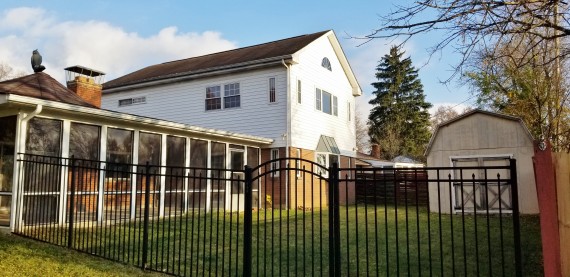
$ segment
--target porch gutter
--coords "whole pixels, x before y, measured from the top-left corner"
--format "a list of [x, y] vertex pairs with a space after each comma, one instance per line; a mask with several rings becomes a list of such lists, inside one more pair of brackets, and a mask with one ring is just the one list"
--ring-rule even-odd
[[28, 121], [43, 111], [43, 104], [37, 104], [34, 110], [30, 113], [25, 116], [19, 121], [19, 115], [17, 121], [18, 121], [16, 135], [16, 145], [15, 149], [17, 150], [14, 156], [14, 160], [13, 162], [14, 166], [13, 173], [12, 196], [13, 200], [12, 203], [10, 219], [10, 230], [13, 232], [19, 223], [20, 222], [16, 222], [16, 211], [22, 211], [16, 206], [20, 203], [21, 193], [19, 192], [23, 192], [23, 187], [16, 185], [20, 179], [20, 166], [18, 162], [18, 153], [25, 153], [26, 127]]
[[[287, 130], [286, 131], [287, 138], [286, 139], [286, 152], [285, 157], [287, 160], [290, 156], [291, 134], [291, 104], [290, 93], [291, 87], [290, 82], [291, 84], [290, 75], [290, 65], [286, 64], [284, 58], [281, 61], [285, 67], [287, 72], [287, 82], [286, 94], [287, 98], [286, 103], [287, 103], [286, 126]], [[285, 179], [285, 186], [286, 184], [285, 193], [285, 198], [286, 202], [285, 204], [286, 208], [289, 208], [289, 174], [286, 174]]]

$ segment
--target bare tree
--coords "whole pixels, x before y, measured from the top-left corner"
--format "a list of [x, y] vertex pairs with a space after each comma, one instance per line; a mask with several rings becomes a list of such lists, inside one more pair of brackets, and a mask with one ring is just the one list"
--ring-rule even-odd
[[370, 148], [370, 139], [368, 133], [368, 127], [366, 123], [361, 117], [359, 113], [357, 113], [359, 112], [355, 113], [355, 120], [356, 142], [356, 146], [359, 152], [364, 153], [368, 153]]
[[5, 63], [0, 63], [0, 81], [2, 81], [15, 78], [20, 77], [25, 75], [25, 72], [19, 71], [17, 72], [16, 73], [12, 67]]
[[[567, 3], [557, 0], [522, 0], [512, 1], [490, 0], [421, 0], [409, 5], [399, 5], [387, 15], [382, 17], [382, 25], [363, 39], [402, 37], [406, 41], [410, 38], [420, 34], [442, 31], [446, 34], [430, 48], [432, 54], [439, 51], [448, 46], [453, 46], [455, 50], [461, 54], [462, 58], [457, 65], [455, 73], [458, 73], [473, 54], [482, 49], [493, 49], [498, 45], [511, 42], [517, 35], [523, 34], [532, 37], [537, 46], [545, 41], [555, 41], [570, 35], [570, 19]], [[568, 56], [570, 52], [566, 47], [551, 59], [543, 62], [552, 63], [558, 56]], [[492, 56], [500, 57], [506, 53], [497, 53]], [[530, 51], [526, 55], [532, 55], [537, 53]], [[557, 46], [556, 49], [563, 49]]]
[[440, 124], [451, 119], [456, 117], [460, 115], [459, 114], [452, 106], [439, 106], [430, 119], [430, 128], [432, 133], [434, 132], [436, 127]]

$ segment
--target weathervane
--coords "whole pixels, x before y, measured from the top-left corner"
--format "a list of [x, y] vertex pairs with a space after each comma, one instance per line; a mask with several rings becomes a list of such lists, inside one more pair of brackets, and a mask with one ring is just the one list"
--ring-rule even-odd
[[33, 53], [31, 59], [31, 64], [34, 71], [35, 72], [42, 72], [44, 69], [45, 71], [45, 66], [41, 65], [42, 61], [42, 57], [38, 51], [37, 49], [32, 51], [34, 52]]

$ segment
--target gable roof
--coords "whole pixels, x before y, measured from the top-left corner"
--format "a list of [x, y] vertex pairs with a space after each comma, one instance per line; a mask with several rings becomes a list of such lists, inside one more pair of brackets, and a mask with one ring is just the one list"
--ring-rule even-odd
[[479, 109], [474, 109], [470, 111], [462, 114], [449, 120], [443, 122], [438, 125], [435, 130], [431, 137], [428, 145], [425, 152], [426, 157], [428, 155], [434, 142], [440, 128], [450, 125], [453, 123], [478, 113], [488, 115], [494, 117], [515, 121], [521, 124], [527, 135], [532, 142], [533, 138], [532, 135], [521, 118], [514, 116], [496, 112], [492, 112]]
[[104, 84], [104, 89], [109, 89], [134, 84], [169, 78], [196, 73], [200, 73], [209, 70], [216, 70], [232, 66], [237, 66], [243, 63], [257, 61], [262, 62], [268, 59], [275, 58], [278, 60], [285, 58], [290, 58], [290, 56], [329, 31], [323, 31], [316, 33], [298, 36], [252, 46], [225, 51], [202, 56], [195, 57], [152, 65], [110, 81]]
[[33, 74], [1, 82], [0, 83], [0, 94], [12, 94], [59, 102], [86, 107], [98, 108], [84, 100], [74, 92], [65, 87], [60, 83], [47, 74], [42, 72], [38, 72]]
[[322, 36], [327, 36], [334, 50], [353, 89], [353, 95], [357, 96], [361, 95], [361, 89], [341, 47], [332, 29], [311, 34], [302, 35], [266, 43], [206, 55], [152, 65], [115, 79], [103, 84], [103, 93], [110, 93], [127, 89], [194, 78], [198, 76], [213, 74], [220, 74], [249, 67], [254, 68], [279, 65], [285, 62], [294, 65], [294, 54]]

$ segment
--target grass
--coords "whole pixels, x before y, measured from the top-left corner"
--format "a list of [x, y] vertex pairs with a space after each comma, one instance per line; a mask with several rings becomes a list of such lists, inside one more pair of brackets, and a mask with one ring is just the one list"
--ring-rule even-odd
[[[509, 276], [514, 274], [514, 247], [512, 217], [506, 216], [441, 215], [410, 206], [407, 211], [403, 207], [361, 205], [340, 208], [341, 264], [341, 275], [431, 275], [504, 275]], [[149, 239], [148, 268], [180, 275], [241, 275], [243, 256], [243, 214], [213, 212], [165, 218], [150, 222]], [[253, 251], [252, 269], [254, 276], [329, 274], [329, 231], [328, 211], [278, 210], [261, 210], [254, 212], [252, 245]], [[74, 235], [74, 247], [82, 251], [141, 266], [142, 262], [142, 221], [102, 228], [94, 226], [77, 230]], [[539, 217], [521, 217], [521, 243], [523, 251], [523, 271], [525, 276], [542, 276]], [[43, 238], [53, 243], [66, 244], [66, 229], [28, 229], [26, 235]]]
[[0, 232], [0, 271], [3, 276], [160, 276], [156, 273], [148, 273], [132, 266], [124, 265], [100, 258], [61, 247], [31, 240], [2, 232]]

